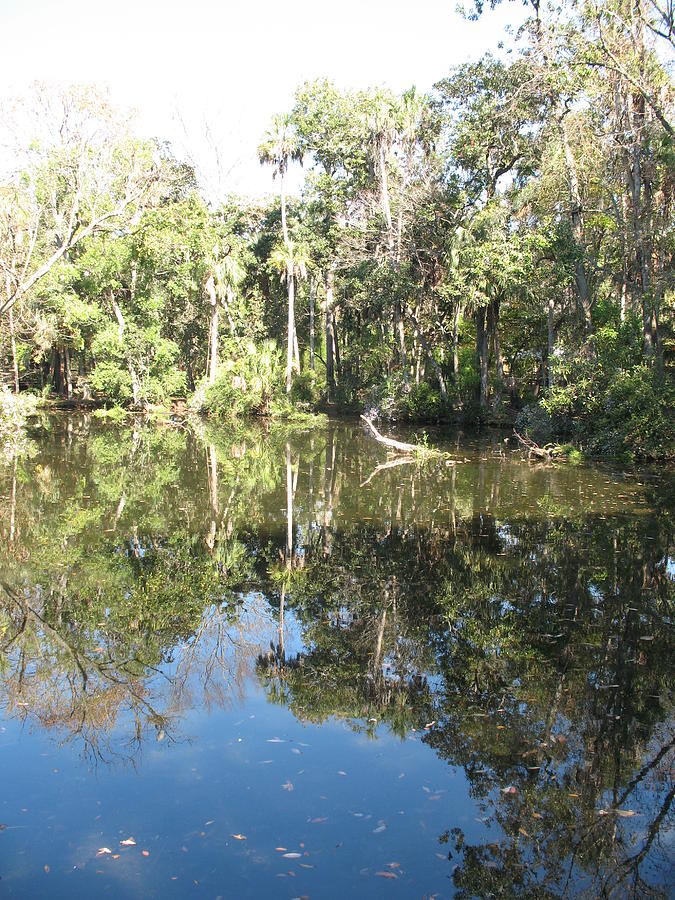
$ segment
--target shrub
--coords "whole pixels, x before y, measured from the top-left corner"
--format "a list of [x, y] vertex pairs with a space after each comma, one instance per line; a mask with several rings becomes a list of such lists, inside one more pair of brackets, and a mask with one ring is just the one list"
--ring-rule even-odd
[[233, 419], [240, 415], [266, 414], [272, 400], [281, 396], [283, 388], [283, 366], [280, 353], [274, 341], [267, 341], [259, 346], [249, 342], [224, 361], [218, 370], [214, 385], [200, 385], [191, 402], [192, 408], [221, 419]]

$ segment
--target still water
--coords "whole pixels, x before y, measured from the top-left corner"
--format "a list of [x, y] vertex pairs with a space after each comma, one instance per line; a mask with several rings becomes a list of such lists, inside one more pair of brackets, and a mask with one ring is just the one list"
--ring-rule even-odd
[[501, 436], [444, 438], [449, 458], [394, 460], [355, 423], [333, 423], [312, 429], [248, 427], [233, 431], [181, 424], [118, 426], [78, 416], [43, 419], [27, 451], [0, 465], [0, 895], [11, 897], [195, 897], [224, 898], [669, 896], [675, 879], [673, 661], [673, 517], [675, 485], [671, 476], [588, 467], [534, 465], [504, 450]]

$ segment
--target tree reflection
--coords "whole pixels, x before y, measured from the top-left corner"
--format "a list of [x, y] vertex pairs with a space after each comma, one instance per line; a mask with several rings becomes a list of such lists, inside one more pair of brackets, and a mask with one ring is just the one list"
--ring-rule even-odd
[[0, 475], [6, 505], [0, 512], [1, 695], [9, 713], [80, 743], [91, 760], [137, 759], [145, 739], [182, 740], [182, 719], [194, 706], [223, 706], [244, 693], [253, 672], [272, 702], [284, 704], [303, 722], [338, 717], [374, 738], [383, 726], [405, 739], [415, 732], [436, 755], [463, 769], [490, 836], [478, 842], [450, 821], [441, 842], [450, 849], [453, 885], [460, 896], [649, 895], [670, 875], [666, 856], [673, 815], [672, 775], [675, 735], [672, 696], [673, 490], [668, 478], [644, 484], [598, 471], [531, 467], [482, 447], [449, 467], [439, 458], [393, 466], [352, 425], [304, 432], [263, 428], [230, 432], [136, 427], [116, 431], [73, 420], [68, 428], [46, 432], [37, 457], [15, 459]]

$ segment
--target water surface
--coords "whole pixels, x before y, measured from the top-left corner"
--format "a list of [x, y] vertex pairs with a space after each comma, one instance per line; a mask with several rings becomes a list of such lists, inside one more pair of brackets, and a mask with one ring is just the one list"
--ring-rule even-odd
[[0, 752], [4, 775], [0, 807], [0, 894], [12, 897], [274, 897], [667, 896], [674, 880], [673, 555], [673, 480], [669, 475], [633, 474], [604, 468], [534, 465], [504, 450], [501, 436], [445, 438], [449, 457], [400, 463], [351, 422], [304, 429], [247, 427], [231, 431], [182, 424], [114, 426], [80, 416], [48, 418], [35, 428], [32, 451], [0, 467]]

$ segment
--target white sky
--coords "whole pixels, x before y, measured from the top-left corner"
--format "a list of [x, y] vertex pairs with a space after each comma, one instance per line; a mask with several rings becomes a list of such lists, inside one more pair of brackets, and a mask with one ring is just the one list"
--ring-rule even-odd
[[[475, 23], [465, 21], [455, 12], [455, 0], [343, 0], [339, 3], [295, 0], [119, 0], [0, 0], [0, 82], [4, 94], [23, 89], [35, 80], [61, 84], [90, 83], [108, 86], [115, 102], [138, 109], [141, 131], [172, 142], [177, 153], [188, 149], [215, 183], [215, 154], [204, 134], [204, 121], [209, 123], [212, 147], [217, 145], [224, 177], [212, 190], [256, 194], [274, 191], [269, 168], [261, 169], [255, 157], [256, 148], [274, 113], [290, 109], [295, 88], [302, 81], [325, 76], [346, 87], [366, 87], [382, 83], [399, 92], [413, 84], [426, 91], [454, 65], [495, 50], [507, 23], [522, 20], [522, 5], [507, 2]], [[187, 128], [187, 138], [176, 117], [177, 109]]]

